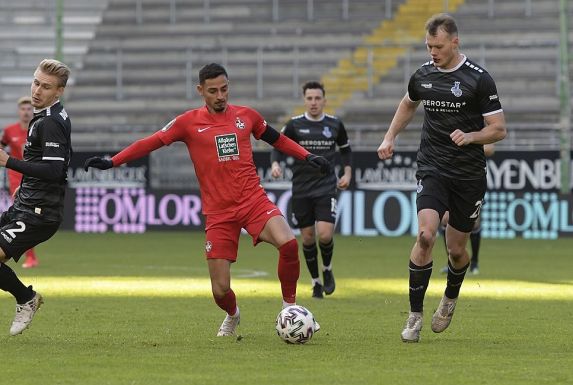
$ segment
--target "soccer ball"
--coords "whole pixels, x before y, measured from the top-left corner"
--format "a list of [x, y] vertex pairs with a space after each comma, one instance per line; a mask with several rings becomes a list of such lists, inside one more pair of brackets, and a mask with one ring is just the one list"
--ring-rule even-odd
[[309, 310], [302, 306], [297, 305], [293, 305], [285, 308], [279, 313], [276, 319], [276, 330], [279, 337], [287, 343], [294, 344], [303, 344], [311, 340], [312, 336], [318, 329], [318, 325], [315, 321], [313, 315]]

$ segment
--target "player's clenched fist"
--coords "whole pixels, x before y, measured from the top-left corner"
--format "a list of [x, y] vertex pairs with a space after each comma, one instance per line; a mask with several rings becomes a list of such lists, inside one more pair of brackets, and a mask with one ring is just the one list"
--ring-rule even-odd
[[324, 175], [329, 173], [331, 169], [331, 165], [329, 161], [325, 158], [314, 154], [310, 154], [306, 156], [306, 161], [312, 166], [320, 170], [320, 173]]
[[394, 141], [392, 140], [384, 139], [377, 151], [379, 158], [383, 160], [391, 158], [393, 154], [394, 146]]
[[84, 163], [84, 170], [87, 171], [89, 167], [92, 167], [103, 170], [106, 170], [113, 167], [113, 163], [111, 159], [107, 158], [100, 157], [94, 156], [96, 157], [91, 157], [87, 159]]

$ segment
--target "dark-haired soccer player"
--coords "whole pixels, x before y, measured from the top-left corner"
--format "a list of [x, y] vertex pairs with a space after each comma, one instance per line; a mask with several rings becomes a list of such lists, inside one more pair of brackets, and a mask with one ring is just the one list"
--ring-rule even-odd
[[388, 159], [393, 155], [395, 138], [410, 122], [419, 104], [424, 106], [425, 114], [417, 160], [417, 191], [418, 231], [417, 238], [410, 255], [409, 270], [409, 287], [410, 313], [401, 335], [403, 342], [419, 342], [422, 325], [423, 303], [432, 270], [432, 251], [440, 221], [445, 212], [449, 210], [449, 220], [446, 232], [447, 247], [449, 252], [447, 283], [444, 295], [432, 319], [432, 330], [437, 333], [444, 331], [450, 324], [464, 277], [469, 265], [469, 258], [466, 248], [467, 239], [479, 215], [486, 188], [486, 166], [483, 145], [501, 140], [506, 136], [505, 120], [495, 84], [488, 72], [459, 52], [458, 28], [454, 19], [447, 14], [437, 14], [426, 22], [426, 45], [432, 60], [426, 63], [411, 76], [407, 93], [401, 101], [383, 141], [377, 150], [380, 159]]
[[253, 160], [251, 142], [252, 135], [297, 158], [306, 161], [324, 172], [328, 172], [330, 165], [325, 158], [311, 154], [303, 148], [269, 126], [257, 111], [247, 107], [228, 104], [229, 82], [225, 68], [213, 62], [200, 69], [197, 90], [204, 100], [205, 106], [185, 112], [174, 119], [159, 131], [130, 145], [110, 159], [95, 157], [86, 160], [85, 168], [92, 167], [108, 169], [142, 157], [159, 148], [177, 141], [185, 142], [193, 162], [200, 186], [203, 212], [206, 217], [206, 236], [205, 249], [212, 287], [214, 300], [227, 314], [216, 336], [230, 336], [235, 334], [240, 318], [235, 295], [230, 285], [230, 265], [237, 260], [238, 243], [241, 229], [245, 228], [252, 237], [255, 245], [262, 241], [272, 244], [279, 250], [278, 275], [281, 285], [284, 307], [295, 303], [297, 282], [300, 268], [297, 242], [287, 222], [279, 210], [268, 198], [260, 183]]
[[[293, 164], [292, 193], [292, 222], [301, 231], [303, 252], [312, 280], [314, 298], [323, 298], [323, 292], [329, 296], [335, 289], [335, 282], [332, 270], [332, 259], [334, 246], [333, 237], [336, 215], [336, 188], [343, 190], [349, 186], [351, 179], [351, 150], [346, 130], [341, 120], [334, 116], [323, 113], [326, 102], [325, 90], [322, 84], [313, 80], [303, 85], [303, 97], [306, 110], [304, 114], [291, 118], [283, 128], [282, 133], [304, 147], [308, 151], [323, 156], [334, 164], [337, 146], [340, 150], [343, 167], [343, 174], [338, 181], [333, 168], [328, 174], [319, 175], [316, 169], [301, 161], [297, 161]], [[279, 162], [282, 154], [274, 148], [271, 154], [272, 176], [276, 178], [283, 174]], [[324, 286], [320, 279], [318, 265], [316, 239], [317, 234], [322, 259]]]
[[15, 273], [6, 263], [11, 258], [17, 261], [25, 251], [50, 238], [56, 233], [63, 218], [63, 209], [67, 170], [71, 155], [71, 123], [67, 114], [59, 100], [65, 89], [70, 72], [69, 68], [59, 61], [46, 59], [41, 62], [35, 71], [31, 89], [31, 96], [34, 115], [29, 127], [22, 161], [8, 155], [0, 149], [0, 166], [19, 172], [24, 175], [19, 189], [15, 194], [14, 203], [0, 218], [0, 289], [11, 293], [16, 299], [16, 314], [10, 329], [10, 335], [17, 335], [29, 326], [34, 315], [43, 302], [42, 296], [33, 290], [31, 286], [27, 287], [19, 280]]
[[[9, 148], [9, 155], [16, 159], [23, 159], [24, 146], [26, 142], [29, 124], [34, 115], [33, 113], [34, 109], [32, 105], [31, 97], [25, 96], [18, 99], [17, 103], [18, 109], [18, 122], [5, 127], [0, 142], [0, 148]], [[10, 196], [14, 199], [15, 193], [19, 187], [22, 180], [22, 174], [14, 170], [7, 169], [8, 185]], [[33, 247], [25, 252], [25, 260], [21, 267], [28, 268], [32, 268], [37, 266], [39, 262]]]

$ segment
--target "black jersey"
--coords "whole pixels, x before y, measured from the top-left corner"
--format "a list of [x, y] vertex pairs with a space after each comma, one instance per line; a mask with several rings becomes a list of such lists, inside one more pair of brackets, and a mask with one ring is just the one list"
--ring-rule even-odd
[[484, 117], [498, 113], [502, 111], [495, 83], [487, 71], [464, 56], [462, 63], [450, 70], [444, 70], [435, 67], [432, 62], [427, 62], [411, 76], [408, 87], [408, 97], [413, 101], [421, 101], [425, 110], [425, 114], [417, 160], [418, 169], [424, 171], [435, 171], [447, 177], [459, 179], [478, 179], [485, 174], [486, 163], [482, 144], [472, 144], [465, 146], [458, 146], [450, 139], [450, 134], [457, 129], [467, 132], [480, 131], [484, 126]]
[[[290, 119], [282, 130], [283, 134], [299, 144], [311, 153], [325, 157], [334, 165], [336, 151], [336, 147], [350, 149], [347, 133], [343, 124], [337, 117], [325, 114], [323, 119], [318, 121], [310, 120], [303, 114]], [[294, 197], [300, 198], [305, 197], [316, 197], [328, 194], [335, 194], [337, 181], [333, 167], [330, 173], [322, 176], [319, 171], [305, 161], [295, 160], [293, 167], [292, 192]]]
[[24, 175], [14, 203], [14, 209], [36, 222], [61, 222], [63, 218], [63, 209], [67, 170], [71, 155], [71, 122], [61, 103], [57, 103], [36, 113], [30, 123], [22, 159], [27, 162], [61, 162], [63, 169], [63, 176], [60, 181], [50, 181], [35, 177]]

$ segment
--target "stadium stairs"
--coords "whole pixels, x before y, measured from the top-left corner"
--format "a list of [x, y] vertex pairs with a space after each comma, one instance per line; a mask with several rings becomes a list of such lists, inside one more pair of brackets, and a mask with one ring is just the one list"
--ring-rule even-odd
[[[16, 110], [16, 100], [23, 95], [29, 95], [33, 71], [41, 60], [45, 58], [51, 58], [55, 56], [55, 0], [42, 1], [32, 0], [0, 0], [0, 39], [3, 43], [0, 47], [0, 128], [17, 120]], [[107, 0], [76, 0], [65, 2], [65, 10], [63, 16], [63, 52], [66, 62], [72, 69], [72, 77], [69, 81], [70, 91], [73, 89], [76, 77], [83, 67], [83, 59], [88, 49], [89, 44], [94, 38], [96, 26], [101, 22], [102, 14], [107, 5]]]

